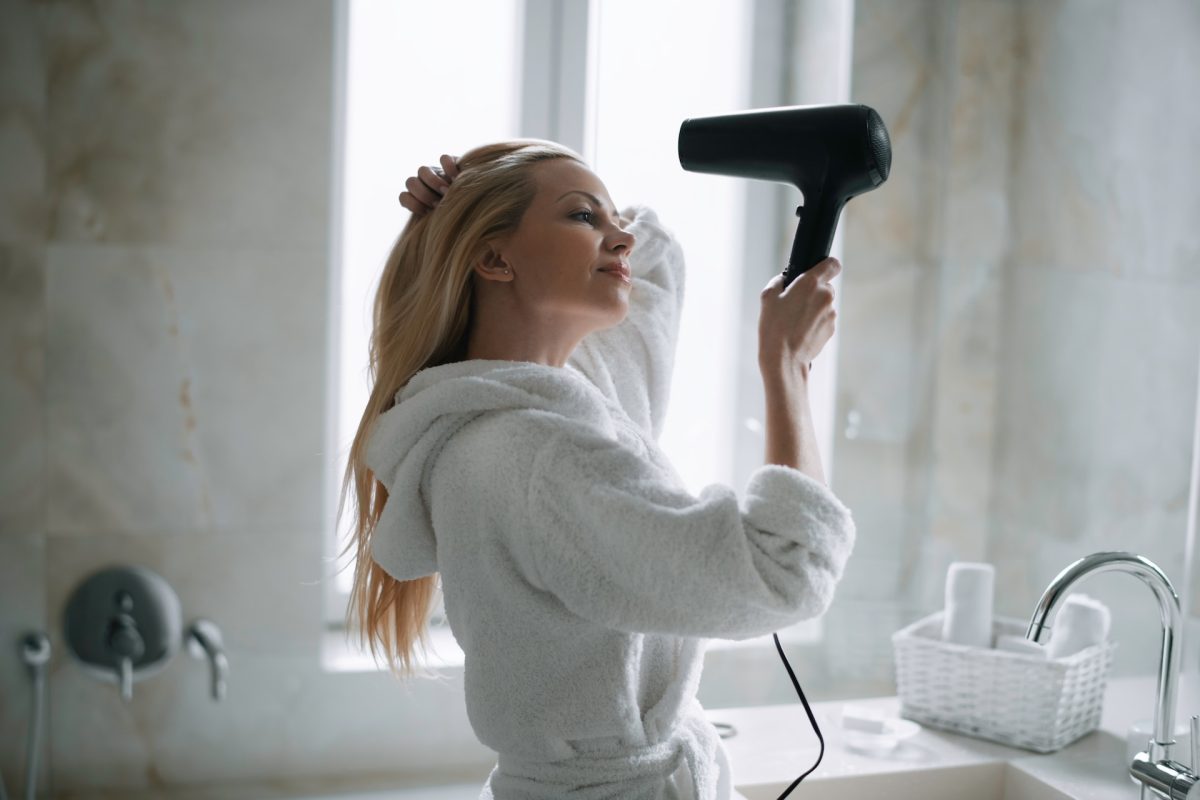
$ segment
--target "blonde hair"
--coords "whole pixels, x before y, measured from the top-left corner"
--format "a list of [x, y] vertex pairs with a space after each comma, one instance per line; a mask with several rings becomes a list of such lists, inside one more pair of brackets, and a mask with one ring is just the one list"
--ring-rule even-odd
[[531, 138], [483, 145], [464, 154], [458, 161], [459, 173], [435, 210], [409, 219], [390, 252], [380, 278], [373, 308], [373, 328], [369, 342], [370, 394], [350, 449], [337, 512], [339, 523], [351, 483], [356, 507], [354, 527], [342, 555], [354, 546], [357, 560], [346, 618], [346, 628], [366, 640], [377, 663], [381, 649], [390, 670], [400, 677], [413, 677], [417, 641], [427, 651], [428, 621], [437, 588], [438, 574], [401, 582], [384, 571], [371, 557], [371, 538], [388, 497], [386, 488], [364, 463], [365, 447], [377, 418], [394, 405], [396, 393], [422, 368], [464, 360], [471, 319], [474, 266], [488, 254], [489, 241], [515, 231], [538, 190], [531, 166], [546, 160], [566, 158], [586, 163], [577, 153], [557, 143]]

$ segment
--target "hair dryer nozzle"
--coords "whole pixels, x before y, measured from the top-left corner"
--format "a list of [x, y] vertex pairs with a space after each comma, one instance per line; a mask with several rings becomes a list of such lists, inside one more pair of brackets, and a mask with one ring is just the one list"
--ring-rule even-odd
[[871, 150], [872, 172], [872, 179], [875, 187], [886, 181], [890, 171], [892, 152], [889, 134], [881, 118], [874, 109], [868, 107], [868, 138]]
[[785, 277], [785, 283], [828, 256], [841, 208], [850, 198], [880, 186], [890, 175], [892, 153], [889, 134], [879, 114], [872, 108], [859, 104], [767, 108], [734, 114], [687, 119], [681, 125], [678, 143], [680, 165], [688, 171], [793, 183], [804, 195], [804, 207], [797, 212], [801, 218]]

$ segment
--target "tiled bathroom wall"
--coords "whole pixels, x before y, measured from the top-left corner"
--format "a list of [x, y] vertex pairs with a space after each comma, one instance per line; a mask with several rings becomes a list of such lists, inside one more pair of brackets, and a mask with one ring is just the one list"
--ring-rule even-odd
[[[334, 9], [330, 0], [259, 0], [255, 2], [14, 2], [0, 4], [0, 358], [0, 437], [4, 453], [0, 484], [0, 765], [13, 796], [21, 792], [31, 693], [12, 644], [24, 629], [46, 629], [54, 646], [40, 786], [64, 797], [230, 780], [305, 781], [308, 776], [436, 772], [447, 763], [476, 762], [481, 782], [491, 755], [473, 741], [454, 682], [403, 687], [381, 673], [328, 674], [321, 671], [323, 518], [325, 451]], [[208, 697], [208, 666], [180, 652], [164, 673], [134, 685], [134, 703], [80, 670], [66, 655], [61, 616], [70, 590], [93, 569], [121, 562], [145, 566], [165, 576], [180, 595], [185, 621], [205, 616], [221, 626], [230, 660], [228, 695], [219, 705]]]
[[[1099, 550], [1130, 550], [1155, 560], [1181, 591], [1200, 338], [1200, 198], [1193, 189], [1199, 166], [1188, 145], [1200, 132], [1200, 112], [1184, 99], [1200, 95], [1200, 9], [1193, 3], [1158, 0], [1152, 3], [857, 0], [852, 99], [875, 106], [889, 125], [896, 159], [886, 185], [852, 202], [846, 211], [835, 487], [857, 513], [860, 539], [827, 626], [838, 645], [825, 650], [835, 672], [858, 676], [865, 686], [889, 678], [892, 630], [941, 607], [946, 566], [953, 560], [987, 560], [997, 565], [997, 613], [1028, 620], [1045, 585], [1072, 560]], [[1126, 576], [1105, 575], [1080, 586], [1112, 607], [1117, 674], [1155, 670], [1159, 635], [1157, 609], [1147, 588]]]
[[[0, 572], [0, 768], [15, 796], [22, 776], [29, 686], [9, 643], [24, 629], [47, 629], [55, 649], [41, 785], [60, 797], [118, 796], [218, 781], [255, 781], [280, 789], [326, 775], [351, 780], [485, 776], [494, 758], [469, 732], [459, 679], [399, 684], [384, 672], [324, 673], [320, 664], [324, 444], [334, 10], [331, 0], [63, 2], [5, 1], [0, 8]], [[887, 185], [849, 205], [845, 217], [835, 488], [856, 511], [860, 541], [812, 662], [798, 666], [813, 696], [890, 691], [891, 631], [940, 605], [945, 566], [954, 559], [987, 559], [998, 565], [998, 611], [1027, 617], [1045, 583], [1070, 560], [1098, 549], [1132, 549], [1155, 559], [1180, 583], [1200, 333], [1200, 210], [1188, 148], [1200, 132], [1200, 112], [1183, 99], [1200, 96], [1200, 10], [1187, 0], [1146, 3], [994, 0], [857, 0], [851, 99], [877, 107], [891, 129], [896, 160]], [[90, 570], [113, 563], [139, 563], [167, 577], [180, 595], [186, 620], [207, 616], [222, 628], [231, 663], [228, 696], [217, 705], [207, 695], [207, 666], [181, 653], [163, 674], [136, 685], [133, 705], [68, 661], [60, 617], [69, 592]], [[1114, 607], [1120, 671], [1150, 672], [1157, 638], [1149, 592], [1132, 580], [1097, 578], [1093, 592]], [[780, 670], [742, 680], [777, 680], [786, 701], [791, 690]]]

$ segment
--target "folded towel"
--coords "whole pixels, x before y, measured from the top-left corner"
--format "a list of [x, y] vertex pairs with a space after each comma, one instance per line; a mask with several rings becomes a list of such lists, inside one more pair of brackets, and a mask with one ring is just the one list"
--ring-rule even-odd
[[1050, 659], [1064, 658], [1089, 647], [1101, 644], [1107, 640], [1111, 623], [1111, 615], [1109, 609], [1101, 602], [1089, 596], [1081, 594], [1071, 594], [1064, 602], [1058, 612], [1052, 627], [1051, 637], [1046, 647]]
[[994, 578], [994, 566], [984, 563], [954, 562], [949, 566], [945, 588], [945, 606], [943, 622], [943, 641], [977, 647], [990, 648], [992, 640]]
[[1019, 635], [1000, 635], [996, 641], [996, 649], [1026, 655], [1031, 655], [1044, 659], [1049, 657], [1045, 646]]

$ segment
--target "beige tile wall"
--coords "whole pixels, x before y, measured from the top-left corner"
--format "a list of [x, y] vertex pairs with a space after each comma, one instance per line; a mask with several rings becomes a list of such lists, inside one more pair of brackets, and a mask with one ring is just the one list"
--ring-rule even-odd
[[[470, 736], [459, 680], [402, 686], [383, 673], [325, 674], [319, 665], [324, 447], [333, 12], [331, 1], [41, 3], [13, 0], [0, 5], [0, 419], [0, 646], [28, 628], [48, 629], [55, 649], [43, 784], [62, 796], [229, 780], [299, 782], [312, 775], [430, 774], [461, 768], [482, 780], [493, 757]], [[1193, 2], [857, 1], [852, 99], [877, 107], [891, 129], [896, 160], [889, 183], [846, 209], [835, 487], [857, 512], [860, 542], [826, 626], [826, 641], [801, 668], [814, 697], [890, 689], [890, 632], [940, 605], [945, 565], [959, 558], [996, 562], [1001, 613], [1027, 616], [1046, 581], [1071, 559], [1100, 548], [1144, 552], [1180, 581], [1200, 331], [1200, 196], [1194, 189], [1200, 114], [1186, 98], [1200, 96], [1200, 13]], [[208, 699], [205, 666], [182, 655], [156, 679], [136, 684], [133, 706], [65, 658], [60, 616], [70, 589], [93, 568], [127, 561], [160, 571], [180, 593], [186, 619], [207, 616], [221, 625], [231, 657], [229, 696], [217, 706]], [[1156, 639], [1149, 593], [1133, 581], [1098, 579], [1093, 592], [1114, 606], [1120, 671], [1149, 671]], [[0, 768], [17, 794], [29, 711], [26, 679], [14, 657], [0, 657]], [[761, 675], [717, 667], [700, 692], [720, 696], [731, 680], [752, 683], [747, 702], [785, 702], [793, 691], [780, 670]]]

